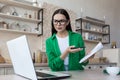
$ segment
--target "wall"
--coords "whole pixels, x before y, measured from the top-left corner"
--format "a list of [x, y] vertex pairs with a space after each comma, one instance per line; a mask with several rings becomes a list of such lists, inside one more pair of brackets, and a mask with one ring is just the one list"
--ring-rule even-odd
[[[113, 34], [114, 37], [113, 40], [114, 38], [117, 42], [117, 47], [119, 47], [120, 49], [120, 11], [119, 4], [120, 6], [119, 2], [120, 4], [120, 0], [117, 0], [118, 4], [117, 2], [116, 5], [115, 13], [116, 11], [114, 20], [115, 22], [115, 28], [114, 32], [116, 32], [116, 34]], [[114, 27], [114, 26], [113, 25], [113, 27]]]

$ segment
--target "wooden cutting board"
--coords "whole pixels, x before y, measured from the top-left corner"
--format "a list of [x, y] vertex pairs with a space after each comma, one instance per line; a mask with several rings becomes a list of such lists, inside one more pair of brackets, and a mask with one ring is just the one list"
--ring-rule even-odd
[[5, 59], [0, 55], [0, 63], [5, 63]]

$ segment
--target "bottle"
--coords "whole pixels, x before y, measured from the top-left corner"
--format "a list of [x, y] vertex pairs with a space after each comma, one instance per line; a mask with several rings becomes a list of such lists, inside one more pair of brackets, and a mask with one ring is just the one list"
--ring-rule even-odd
[[12, 14], [12, 15], [17, 16], [18, 16], [18, 14], [15, 8], [14, 9], [14, 10]]
[[35, 51], [33, 54], [33, 63], [35, 63]]
[[37, 61], [38, 63], [42, 63], [42, 54], [39, 52], [37, 55]]
[[33, 6], [38, 6], [38, 4], [37, 0], [33, 0]]
[[0, 54], [0, 63], [5, 63], [5, 61], [4, 57]]
[[24, 16], [26, 18], [28, 18], [28, 14], [27, 11], [25, 11]]
[[18, 16], [18, 13], [14, 11], [12, 14], [12, 15], [17, 16]]
[[113, 43], [112, 41], [111, 48], [117, 48], [115, 40]]

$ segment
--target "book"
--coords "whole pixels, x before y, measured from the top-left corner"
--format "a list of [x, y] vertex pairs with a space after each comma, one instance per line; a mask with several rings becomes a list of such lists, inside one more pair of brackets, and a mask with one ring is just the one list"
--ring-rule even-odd
[[89, 55], [87, 55], [80, 60], [79, 63], [81, 63], [85, 61], [95, 54], [97, 53], [95, 52], [97, 52], [103, 48], [103, 44], [100, 42], [90, 51], [91, 52], [87, 54]]

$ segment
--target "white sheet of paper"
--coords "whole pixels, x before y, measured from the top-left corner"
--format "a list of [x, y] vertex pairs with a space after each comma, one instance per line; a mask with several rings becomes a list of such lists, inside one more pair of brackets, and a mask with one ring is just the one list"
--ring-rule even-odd
[[90, 53], [87, 54], [89, 55], [87, 55], [78, 62], [81, 63], [88, 59], [90, 57], [98, 51], [102, 49], [103, 47], [102, 43], [100, 42], [94, 47], [96, 48], [92, 49]]

